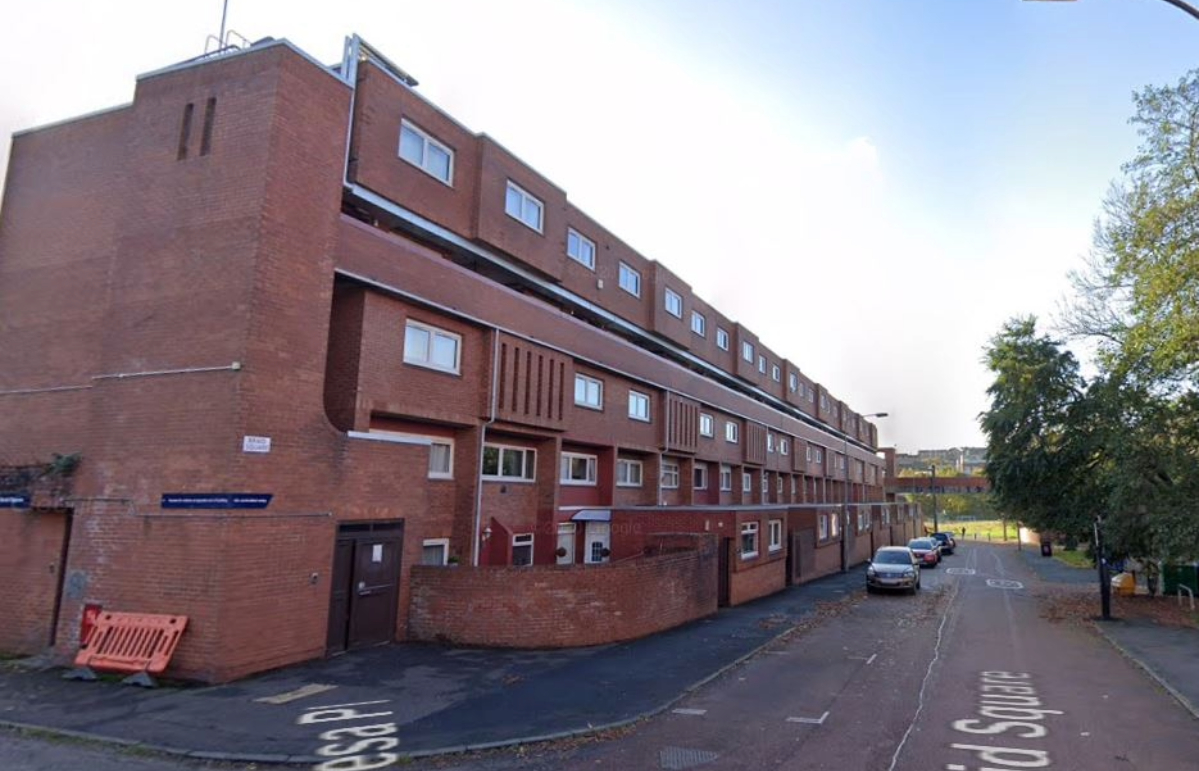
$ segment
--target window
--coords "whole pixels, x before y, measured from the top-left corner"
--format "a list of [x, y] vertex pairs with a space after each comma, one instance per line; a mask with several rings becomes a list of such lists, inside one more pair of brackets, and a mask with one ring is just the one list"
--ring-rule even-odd
[[816, 448], [815, 453], [815, 464], [823, 464], [823, 450], [820, 448]]
[[708, 486], [707, 472], [707, 468], [706, 464], [700, 463], [696, 463], [693, 468], [693, 488], [697, 490], [706, 490]]
[[830, 531], [831, 537], [835, 538], [839, 536], [841, 531], [840, 514], [834, 514], [830, 516]]
[[789, 440], [784, 437], [779, 439], [779, 450], [780, 454], [784, 456], [788, 456], [790, 447], [789, 444]]
[[431, 444], [430, 448], [428, 472], [428, 477], [435, 479], [453, 479], [453, 446], [451, 442], [434, 440]]
[[775, 436], [771, 433], [767, 432], [767, 451], [770, 455], [775, 452]]
[[733, 443], [737, 443], [739, 439], [739, 425], [730, 421], [726, 421], [725, 426], [725, 434], [726, 442]]
[[619, 285], [622, 289], [635, 296], [640, 298], [640, 283], [641, 277], [639, 272], [622, 261], [619, 265]]
[[797, 490], [797, 480], [795, 476], [791, 476], [790, 491], [791, 497], [793, 501], [796, 496]]
[[641, 461], [624, 459], [618, 459], [617, 464], [617, 487], [641, 487], [643, 483], [643, 465]]
[[536, 450], [531, 449], [490, 444], [484, 444], [482, 475], [486, 479], [517, 481], [530, 481], [534, 479]]
[[806, 462], [811, 463], [812, 461], [812, 447], [808, 445], [805, 449], [805, 458]]
[[889, 526], [891, 523], [891, 512], [889, 508], [884, 508], [882, 511], [882, 524], [885, 526]]
[[827, 410], [829, 406], [828, 400], [826, 394], [821, 394], [820, 401], [820, 406], [821, 410]]
[[783, 541], [783, 525], [782, 520], [777, 519], [768, 521], [769, 531], [768, 549], [771, 553], [782, 549]]
[[868, 511], [859, 509], [857, 516], [857, 528], [860, 533], [870, 529], [870, 517]]
[[421, 564], [438, 566], [448, 564], [448, 559], [449, 539], [425, 539], [422, 544], [422, 549]]
[[603, 391], [603, 384], [600, 380], [581, 374], [575, 374], [575, 391], [574, 400], [576, 405], [598, 410], [602, 409]]
[[512, 543], [512, 565], [517, 566], [525, 566], [533, 564], [533, 544], [534, 534], [517, 534], [513, 536]]
[[706, 337], [706, 319], [701, 313], [693, 310], [691, 317], [691, 327], [692, 331], [702, 337]]
[[780, 500], [784, 490], [784, 480], [782, 474], [778, 474], [776, 477], [776, 493]]
[[541, 201], [514, 183], [510, 179], [507, 183], [505, 203], [505, 212], [525, 225], [539, 233], [543, 232], [543, 214], [544, 208]]
[[722, 464], [720, 467], [720, 491], [732, 491], [732, 478], [733, 474], [731, 466]]
[[723, 328], [717, 327], [716, 334], [716, 342], [718, 347], [723, 350], [728, 351], [730, 346], [730, 342], [729, 333], [725, 330]]
[[815, 392], [813, 386], [806, 386], [807, 401], [810, 403], [814, 403], [815, 397]]
[[829, 537], [829, 514], [819, 514], [818, 527], [818, 536], [819, 540], [827, 540]]
[[631, 419], [648, 422], [650, 421], [650, 401], [647, 395], [634, 391], [629, 391], [629, 397], [628, 414]]
[[679, 485], [679, 465], [675, 462], [663, 461], [661, 469], [661, 487], [668, 489], [676, 489]]
[[406, 120], [401, 120], [399, 156], [447, 185], [452, 184], [454, 154], [452, 150]]
[[746, 522], [741, 525], [741, 555], [742, 559], [748, 559], [758, 556], [758, 528], [759, 526], [757, 522]]
[[461, 337], [457, 334], [415, 321], [406, 321], [403, 359], [406, 363], [455, 374], [460, 374], [460, 359]]
[[793, 393], [798, 390], [798, 376], [794, 373], [789, 373], [788, 383], [789, 387], [789, 391]]
[[742, 471], [742, 491], [744, 494], [748, 494], [752, 492], [752, 474], [748, 471]]
[[781, 382], [781, 371], [779, 365], [772, 365], [772, 377], [773, 381], [777, 382]]
[[767, 360], [764, 355], [758, 354], [758, 369], [760, 373], [765, 374], [767, 371]]
[[596, 247], [595, 243], [572, 228], [568, 228], [567, 239], [567, 255], [576, 261], [592, 270], [595, 270], [595, 261]]
[[560, 461], [560, 482], [564, 485], [596, 485], [597, 456], [563, 452]]
[[664, 306], [666, 311], [675, 317], [682, 318], [683, 310], [683, 304], [682, 297], [671, 289], [667, 288], [664, 291]]
[[712, 415], [704, 413], [701, 413], [699, 419], [699, 434], [706, 437], [714, 437], [714, 420]]
[[754, 348], [752, 344], [747, 342], [743, 342], [742, 347], [742, 356], [745, 361], [752, 364], [754, 360]]
[[768, 496], [769, 490], [769, 473], [765, 471], [761, 472], [760, 481], [761, 481], [760, 488], [763, 500], [764, 502]]

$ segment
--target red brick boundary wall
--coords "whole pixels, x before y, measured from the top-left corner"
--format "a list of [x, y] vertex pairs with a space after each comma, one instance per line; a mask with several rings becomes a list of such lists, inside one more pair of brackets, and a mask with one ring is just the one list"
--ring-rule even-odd
[[411, 570], [410, 639], [476, 646], [526, 648], [588, 646], [644, 637], [717, 612], [717, 558], [715, 537], [702, 534], [692, 537], [689, 549], [601, 565], [502, 567], [448, 567], [414, 566]]

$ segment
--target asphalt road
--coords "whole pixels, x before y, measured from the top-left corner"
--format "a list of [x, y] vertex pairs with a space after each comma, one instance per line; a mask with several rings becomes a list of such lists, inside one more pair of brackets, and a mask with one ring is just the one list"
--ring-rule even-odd
[[[809, 631], [783, 640], [679, 702], [668, 713], [609, 736], [490, 753], [406, 762], [405, 768], [473, 771], [577, 769], [836, 769], [840, 771], [980, 771], [1029, 768], [1092, 771], [1180, 771], [1199, 768], [1199, 732], [1194, 718], [1089, 628], [1043, 619], [1036, 595], [1041, 582], [1010, 548], [968, 544], [922, 575], [924, 588], [917, 596], [861, 594], [856, 603]], [[184, 771], [247, 768], [125, 753], [115, 748], [0, 733], [0, 768], [9, 771]]]

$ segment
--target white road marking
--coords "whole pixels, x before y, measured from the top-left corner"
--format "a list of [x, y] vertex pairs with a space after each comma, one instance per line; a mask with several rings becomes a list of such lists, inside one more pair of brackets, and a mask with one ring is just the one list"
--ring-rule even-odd
[[827, 710], [819, 718], [797, 717], [790, 717], [786, 718], [786, 722], [807, 724], [822, 725], [828, 717], [829, 713]]
[[976, 570], [969, 568], [964, 568], [952, 567], [946, 569], [946, 573], [950, 575], [976, 575]]
[[697, 716], [705, 715], [707, 711], [706, 709], [685, 708], [678, 708], [671, 711], [675, 714]]
[[989, 587], [1001, 589], [1022, 589], [1023, 585], [1021, 582], [1013, 580], [1003, 579], [987, 579], [987, 584]]
[[857, 660], [864, 661], [868, 665], [872, 664], [876, 658], [878, 654], [876, 653], [868, 657], [862, 656], [849, 656], [848, 658], [851, 660]]
[[309, 684], [294, 690], [272, 696], [262, 697], [253, 701], [276, 705], [285, 704], [303, 698], [332, 690], [338, 686], [333, 685], [313, 684]]

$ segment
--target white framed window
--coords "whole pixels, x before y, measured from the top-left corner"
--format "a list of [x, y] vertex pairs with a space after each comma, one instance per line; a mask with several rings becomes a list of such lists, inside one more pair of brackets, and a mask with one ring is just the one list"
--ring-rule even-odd
[[841, 529], [840, 514], [832, 514], [830, 517], [830, 531], [831, 537], [835, 538], [840, 535]]
[[543, 225], [544, 205], [540, 200], [510, 180], [507, 183], [505, 202], [505, 212], [525, 225], [539, 233], [543, 233]]
[[403, 357], [405, 363], [454, 374], [460, 374], [461, 336], [436, 327], [411, 320], [407, 320], [405, 327], [405, 339]]
[[639, 272], [624, 262], [619, 262], [618, 281], [620, 288], [636, 297], [641, 297], [641, 292], [640, 288], [641, 282], [641, 276]]
[[748, 471], [742, 471], [742, 492], [746, 494], [752, 493], [752, 474]]
[[775, 451], [775, 437], [773, 433], [767, 432], [767, 453], [772, 455]]
[[703, 463], [695, 463], [693, 467], [693, 489], [700, 490], [706, 490], [708, 486], [707, 465]]
[[699, 420], [699, 432], [701, 436], [710, 437], [714, 437], [714, 419], [712, 415], [705, 413], [700, 413]]
[[824, 513], [819, 515], [818, 522], [818, 536], [819, 540], [827, 540], [829, 537], [829, 515]]
[[767, 360], [765, 356], [759, 353], [758, 358], [758, 369], [760, 373], [765, 374], [767, 371]]
[[667, 461], [663, 461], [661, 465], [661, 486], [665, 489], [677, 489], [679, 485], [679, 466], [677, 462]]
[[533, 550], [534, 536], [531, 532], [526, 534], [514, 534], [512, 540], [512, 565], [517, 566], [527, 566], [533, 564]]
[[597, 456], [577, 453], [563, 452], [560, 458], [560, 481], [562, 485], [592, 486], [596, 485]]
[[452, 441], [441, 439], [435, 439], [430, 443], [429, 452], [428, 479], [453, 479], [453, 445]]
[[731, 491], [733, 474], [732, 467], [723, 463], [720, 467], [720, 491]]
[[697, 311], [692, 310], [691, 319], [691, 328], [694, 333], [702, 337], [706, 337], [706, 320], [705, 316]]
[[776, 474], [776, 492], [777, 496], [781, 499], [784, 491], [784, 479], [782, 474]]
[[889, 508], [883, 508], [881, 518], [882, 516], [882, 526], [889, 526], [891, 523], [891, 512]]
[[741, 555], [742, 559], [749, 559], [758, 556], [758, 532], [759, 526], [757, 522], [746, 522], [741, 525], [740, 533], [741, 537]]
[[794, 373], [789, 373], [788, 383], [789, 391], [793, 393], [798, 390], [798, 376]]
[[567, 256], [594, 271], [595, 265], [596, 246], [594, 242], [574, 229], [568, 227], [567, 240]]
[[773, 519], [768, 522], [769, 529], [768, 542], [768, 551], [773, 552], [781, 550], [783, 545], [783, 522], [779, 519]]
[[627, 459], [617, 459], [617, 471], [616, 475], [618, 487], [641, 487], [643, 483], [643, 461]]
[[820, 401], [820, 406], [821, 410], [827, 410], [829, 406], [828, 399], [825, 394], [821, 394]]
[[805, 458], [806, 462], [811, 463], [812, 461], [812, 447], [808, 445], [805, 449]]
[[857, 516], [857, 528], [860, 533], [870, 529], [870, 516], [868, 511], [866, 510], [859, 509]]
[[797, 492], [797, 480], [795, 476], [792, 475], [790, 485], [790, 493], [793, 501], [796, 496]]
[[401, 119], [401, 125], [399, 147], [399, 157], [444, 183], [452, 186], [454, 155], [453, 150], [405, 119]]
[[760, 490], [764, 501], [769, 494], [769, 473], [765, 471], [762, 471], [760, 477]]
[[628, 414], [629, 418], [640, 421], [650, 422], [650, 400], [648, 395], [635, 391], [629, 391]]
[[509, 481], [531, 481], [535, 479], [536, 451], [528, 448], [491, 444], [485, 444], [483, 454], [482, 477], [486, 479]]
[[790, 444], [788, 438], [784, 437], [779, 439], [779, 451], [781, 455], [785, 456], [789, 455], [790, 448]]
[[683, 301], [681, 296], [669, 288], [665, 288], [664, 293], [664, 307], [667, 313], [681, 319], [683, 314]]
[[819, 447], [815, 449], [815, 464], [823, 464], [823, 450]]
[[717, 327], [716, 332], [716, 341], [718, 348], [728, 351], [730, 346], [730, 340], [729, 333], [721, 327]]
[[603, 400], [603, 381], [581, 374], [575, 374], [575, 390], [574, 401], [576, 405], [601, 411]]
[[742, 347], [742, 358], [748, 363], [752, 364], [754, 360], [754, 348], [752, 344], [748, 342], [743, 342]]
[[772, 365], [771, 375], [774, 382], [781, 382], [781, 368], [777, 365]]
[[806, 386], [807, 401], [810, 403], [814, 403], [815, 397], [815, 389], [811, 386]]
[[738, 424], [731, 421], [726, 421], [725, 426], [725, 438], [727, 443], [738, 443], [739, 439], [739, 428]]
[[440, 566], [448, 564], [449, 539], [445, 538], [438, 538], [434, 539], [423, 539], [422, 546], [421, 565], [427, 565]]

